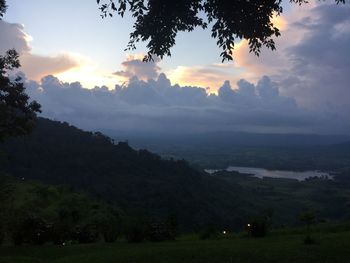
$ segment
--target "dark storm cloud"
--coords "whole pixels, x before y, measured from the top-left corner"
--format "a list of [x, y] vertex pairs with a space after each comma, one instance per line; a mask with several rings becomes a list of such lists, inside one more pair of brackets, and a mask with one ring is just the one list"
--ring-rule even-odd
[[40, 84], [32, 81], [26, 81], [27, 88], [32, 98], [37, 100], [43, 105], [43, 115], [50, 118], [65, 121], [86, 129], [108, 129], [129, 131], [152, 132], [197, 132], [227, 130], [263, 131], [278, 132], [310, 132], [325, 120], [316, 118], [314, 114], [306, 112], [298, 108], [294, 99], [281, 96], [277, 85], [265, 76], [255, 85], [244, 80], [238, 81], [236, 89], [232, 89], [230, 83], [226, 82], [219, 90], [218, 95], [208, 95], [205, 89], [197, 87], [183, 87], [171, 84], [164, 74], [160, 74], [157, 80], [142, 81], [135, 77], [130, 80], [127, 86], [116, 86], [114, 90], [109, 90], [105, 87], [97, 87], [91, 90], [85, 89], [78, 83], [63, 83], [53, 76], [44, 77]]
[[297, 26], [306, 30], [304, 36], [298, 44], [287, 49], [291, 64], [290, 68], [285, 75], [277, 76], [281, 80], [280, 85], [286, 93], [297, 98], [298, 102], [308, 108], [331, 113], [338, 118], [343, 118], [343, 122], [348, 130], [350, 122], [350, 79], [350, 4], [340, 5], [320, 5], [313, 9], [309, 18], [301, 20]]

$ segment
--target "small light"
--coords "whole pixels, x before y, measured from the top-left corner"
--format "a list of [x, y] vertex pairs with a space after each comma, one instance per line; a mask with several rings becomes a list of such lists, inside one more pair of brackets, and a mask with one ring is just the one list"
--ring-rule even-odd
[[247, 226], [248, 227], [252, 226], [248, 223]]
[[62, 245], [65, 246], [65, 244], [67, 243], [63, 242]]
[[226, 235], [226, 231], [225, 230], [222, 232], [225, 236]]

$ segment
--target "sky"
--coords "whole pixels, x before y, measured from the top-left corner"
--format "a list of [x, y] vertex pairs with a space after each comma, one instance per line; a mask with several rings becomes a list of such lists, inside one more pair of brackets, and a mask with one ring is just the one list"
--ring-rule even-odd
[[171, 57], [145, 64], [141, 60], [146, 51], [145, 44], [140, 44], [134, 53], [124, 51], [134, 21], [128, 16], [102, 19], [95, 0], [51, 0], [7, 0], [8, 10], [0, 24], [0, 55], [10, 48], [16, 48], [21, 54], [21, 73], [31, 98], [39, 101], [43, 107], [43, 116], [68, 122], [85, 129], [103, 129], [148, 132], [196, 132], [232, 130], [255, 132], [339, 134], [350, 134], [350, 48], [350, 4], [336, 6], [333, 1], [315, 2], [302, 6], [286, 3], [283, 16], [275, 18], [276, 25], [282, 30], [282, 36], [276, 39], [277, 51], [264, 50], [259, 58], [250, 53], [245, 41], [239, 42], [234, 49], [234, 62], [221, 63], [220, 50], [210, 36], [210, 32], [199, 29], [193, 32], [179, 34]]

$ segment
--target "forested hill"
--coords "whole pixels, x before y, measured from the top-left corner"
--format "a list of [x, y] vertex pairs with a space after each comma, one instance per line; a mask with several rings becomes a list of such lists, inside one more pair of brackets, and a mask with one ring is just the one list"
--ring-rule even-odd
[[129, 211], [141, 210], [154, 216], [164, 217], [175, 214], [178, 218], [179, 222], [191, 227], [200, 224], [207, 224], [214, 220], [220, 224], [237, 226], [242, 224], [243, 212], [238, 219], [236, 205], [240, 201], [236, 198], [240, 187], [235, 190], [233, 186], [228, 187], [222, 180], [213, 178], [202, 172], [194, 169], [185, 161], [163, 160], [158, 156], [145, 150], [134, 151], [125, 141], [115, 144], [107, 137], [99, 133], [86, 132], [67, 124], [40, 118], [35, 129], [31, 135], [27, 137], [12, 139], [1, 145], [2, 156], [1, 161], [2, 170], [17, 177], [27, 179], [35, 179], [48, 183], [62, 184], [71, 186], [78, 190], [84, 190], [99, 196]]

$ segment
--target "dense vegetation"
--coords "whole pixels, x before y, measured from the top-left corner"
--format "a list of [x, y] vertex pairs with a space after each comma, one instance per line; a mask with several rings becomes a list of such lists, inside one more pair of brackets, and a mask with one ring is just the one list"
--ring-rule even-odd
[[[30, 102], [29, 97], [25, 92], [25, 88], [20, 77], [18, 77], [12, 81], [8, 75], [8, 71], [14, 70], [20, 68], [19, 54], [13, 49], [6, 52], [6, 53], [3, 57], [0, 53], [0, 141], [12, 136], [18, 136], [30, 133], [34, 125], [36, 119], [36, 115], [40, 110], [40, 105], [35, 101]], [[0, 21], [1, 19], [2, 4], [0, 1]]]
[[164, 222], [169, 218], [176, 218], [181, 230], [198, 231], [210, 225], [214, 225], [219, 228], [242, 230], [248, 221], [258, 218], [269, 218], [269, 224], [274, 227], [280, 227], [292, 224], [300, 224], [299, 216], [301, 212], [312, 211], [318, 220], [341, 219], [349, 219], [349, 171], [344, 169], [341, 175], [334, 181], [322, 179], [314, 179], [303, 182], [283, 179], [259, 179], [236, 173], [221, 173], [211, 176], [192, 167], [185, 161], [165, 160], [145, 150], [134, 150], [125, 142], [115, 144], [107, 137], [99, 133], [84, 132], [65, 123], [56, 122], [45, 119], [39, 119], [37, 127], [31, 136], [8, 140], [1, 148], [6, 153], [2, 160], [2, 169], [18, 178], [42, 180], [44, 182], [70, 186], [79, 191], [83, 190], [95, 196], [116, 205], [132, 218], [150, 218], [154, 221]]
[[16, 244], [16, 245], [27, 244], [37, 245], [51, 242], [59, 245], [69, 242], [89, 243], [94, 242], [99, 238], [112, 243], [121, 233], [121, 220], [123, 215], [121, 211], [101, 201], [94, 200], [90, 198], [85, 194], [73, 192], [65, 187], [57, 187], [36, 182], [27, 182], [27, 180], [17, 180], [8, 176], [0, 175], [0, 242]]
[[323, 170], [337, 172], [350, 167], [350, 136], [324, 136], [312, 134], [263, 134], [228, 132], [204, 133], [200, 134], [176, 135], [152, 134], [142, 134], [136, 133], [127, 135], [110, 131], [105, 132], [117, 140], [128, 138], [131, 145], [136, 148], [145, 148], [157, 153], [164, 157], [183, 158], [204, 169], [213, 168], [218, 168], [223, 169], [229, 166], [235, 166], [258, 167], [269, 169], [284, 170]]
[[349, 175], [348, 171], [343, 177], [347, 179], [337, 178], [334, 180], [330, 180], [323, 178], [312, 178], [300, 182], [296, 180], [290, 179], [265, 178], [261, 179], [255, 177], [234, 172], [223, 172], [215, 173], [215, 177], [225, 180], [228, 185], [240, 186], [243, 190], [240, 195], [247, 214], [254, 214], [255, 210], [270, 214], [270, 222], [272, 226], [278, 228], [300, 223], [299, 215], [307, 212], [311, 212], [316, 216], [315, 220], [321, 222], [331, 220], [350, 220], [350, 195], [349, 191], [350, 187]]
[[319, 170], [334, 173], [341, 172], [342, 170], [350, 167], [350, 142], [332, 145], [302, 147], [304, 146], [295, 147], [234, 147], [224, 152], [216, 152], [213, 150], [209, 151], [204, 154], [196, 154], [196, 152], [187, 152], [176, 156], [181, 156], [182, 158], [186, 158], [201, 167], [220, 168], [226, 168], [229, 166], [260, 167], [273, 170], [287, 170], [294, 171]]
[[84, 132], [65, 123], [55, 122], [40, 118], [36, 128], [31, 136], [9, 140], [1, 147], [6, 154], [2, 164], [3, 170], [19, 178], [40, 180], [47, 183], [63, 184], [74, 187], [74, 189], [86, 191], [116, 204], [124, 210], [131, 213], [139, 211], [155, 218], [163, 219], [172, 215], [176, 215], [180, 225], [189, 229], [193, 229], [198, 225], [204, 225], [217, 219], [221, 224], [241, 226], [241, 222], [236, 223], [231, 215], [237, 211], [236, 193], [222, 181], [213, 178], [200, 171], [195, 170], [185, 161], [162, 160], [159, 156], [144, 150], [136, 151], [129, 147], [127, 143], [113, 144], [110, 139], [99, 133]]

